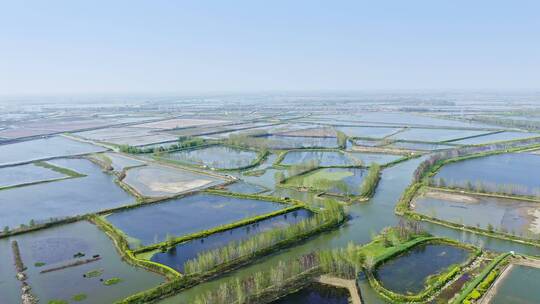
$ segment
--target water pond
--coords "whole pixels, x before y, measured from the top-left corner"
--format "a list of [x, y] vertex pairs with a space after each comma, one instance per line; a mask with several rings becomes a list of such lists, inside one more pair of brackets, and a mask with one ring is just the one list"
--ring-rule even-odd
[[85, 177], [69, 179], [47, 183], [37, 184], [25, 187], [8, 189], [0, 192], [0, 227], [8, 226], [12, 228], [29, 223], [32, 219], [37, 223], [47, 221], [51, 218], [61, 218], [85, 214], [133, 203], [135, 199], [114, 183], [114, 177], [103, 172], [100, 167], [85, 159], [58, 159], [47, 162], [57, 166], [67, 168], [86, 175]]
[[182, 272], [183, 268], [185, 262], [196, 257], [200, 253], [228, 245], [231, 242], [241, 241], [251, 237], [258, 233], [281, 227], [285, 227], [299, 222], [313, 215], [310, 211], [304, 209], [300, 209], [280, 215], [265, 219], [256, 223], [231, 229], [221, 232], [216, 233], [204, 238], [196, 239], [177, 245], [175, 248], [164, 253], [159, 252], [153, 255], [151, 259], [152, 261], [164, 264]]
[[0, 166], [9, 165], [57, 157], [79, 155], [100, 152], [107, 150], [104, 148], [90, 144], [80, 142], [59, 136], [40, 139], [20, 142], [4, 145], [0, 145]]
[[404, 254], [391, 259], [377, 268], [375, 275], [384, 287], [392, 291], [403, 294], [416, 294], [420, 292], [425, 288], [428, 277], [439, 273], [446, 270], [450, 265], [464, 263], [469, 256], [470, 251], [466, 249], [444, 244], [421, 244], [408, 251]]
[[415, 199], [415, 210], [419, 213], [451, 222], [486, 229], [490, 226], [497, 230], [501, 230], [523, 236], [529, 237], [540, 233], [540, 203], [536, 202], [493, 197], [476, 195], [451, 194], [451, 193], [433, 191], [425, 194]]
[[145, 162], [140, 160], [125, 156], [117, 153], [107, 152], [102, 155], [107, 158], [106, 159], [110, 160], [112, 166], [114, 171], [120, 172], [126, 168], [132, 167], [141, 166], [145, 164]]
[[206, 188], [221, 184], [225, 180], [213, 176], [168, 166], [154, 164], [150, 164], [145, 166], [128, 169], [126, 175], [123, 181], [134, 189], [143, 196], [148, 197], [166, 197], [193, 190]]
[[[73, 296], [79, 294], [85, 294], [89, 297], [83, 303], [111, 303], [137, 292], [142, 291], [157, 285], [164, 281], [161, 276], [124, 263], [116, 251], [110, 239], [94, 225], [87, 222], [81, 221], [2, 239], [0, 239], [0, 291], [0, 303], [20, 303], [20, 282], [15, 279], [15, 272], [11, 247], [11, 240], [17, 240], [23, 262], [28, 268], [26, 272], [33, 293], [40, 299], [40, 303], [47, 303], [51, 300], [63, 300], [70, 303]], [[66, 265], [76, 261], [88, 259], [97, 254], [102, 258], [97, 261], [46, 273], [39, 273], [43, 270]], [[116, 285], [105, 286], [99, 279], [116, 278], [120, 278], [121, 282]], [[82, 276], [96, 269], [101, 275], [93, 277]], [[86, 256], [78, 258], [73, 256], [79, 252]]]
[[501, 189], [506, 193], [526, 195], [540, 195], [540, 170], [531, 170], [531, 168], [540, 168], [540, 155], [536, 155], [531, 153], [507, 153], [478, 158], [470, 159], [445, 165], [440, 170], [434, 178], [443, 178], [446, 184], [461, 187], [466, 187], [468, 182], [474, 184], [481, 182], [484, 189], [488, 191], [499, 191], [501, 186], [509, 189]]
[[343, 288], [338, 288], [318, 283], [312, 283], [306, 287], [271, 303], [272, 304], [295, 304], [299, 303], [322, 304], [349, 304], [350, 295], [348, 290]]
[[322, 148], [333, 148], [337, 147], [337, 139], [333, 137], [318, 137], [296, 136], [274, 135], [270, 135], [262, 137], [257, 137], [266, 139], [268, 147], [272, 149], [282, 149], [305, 148], [313, 147]]
[[287, 207], [287, 205], [267, 201], [247, 199], [203, 193], [199, 193], [182, 198], [169, 200], [165, 202], [148, 205], [108, 215], [107, 220], [135, 240], [132, 245], [136, 246], [139, 242], [144, 245], [161, 242], [165, 240], [167, 236], [182, 236], [228, 224], [252, 217], [273, 212]]
[[538, 133], [516, 132], [512, 132], [508, 131], [506, 132], [502, 132], [483, 136], [470, 138], [451, 142], [455, 144], [465, 145], [469, 145], [484, 144], [493, 142], [513, 140], [519, 139], [523, 139], [533, 137], [540, 136], [540, 134]]
[[349, 194], [358, 195], [360, 191], [360, 187], [367, 170], [359, 168], [324, 168], [311, 172], [307, 174], [294, 177], [288, 180], [286, 184], [297, 187], [308, 187], [319, 191], [323, 191], [338, 194]]
[[383, 138], [387, 136], [391, 135], [400, 130], [400, 128], [388, 127], [369, 127], [347, 126], [335, 126], [335, 129], [344, 132], [347, 136], [354, 137], [380, 138]]
[[236, 148], [224, 146], [211, 146], [197, 149], [182, 150], [165, 154], [164, 158], [185, 163], [188, 163], [200, 166], [206, 166], [218, 169], [235, 169], [245, 167], [251, 165], [256, 160], [258, 156], [257, 152]]
[[227, 191], [235, 193], [248, 194], [255, 194], [263, 192], [267, 190], [267, 189], [261, 186], [244, 182], [243, 181], [239, 181], [230, 185], [225, 188]]
[[431, 143], [426, 143], [404, 142], [395, 142], [390, 145], [390, 147], [394, 147], [404, 149], [423, 151], [430, 151], [448, 149], [456, 148], [457, 146], [443, 144]]
[[53, 170], [32, 164], [27, 164], [23, 165], [14, 166], [10, 167], [0, 168], [0, 188], [32, 183], [61, 179], [68, 176]]
[[466, 130], [448, 129], [430, 129], [412, 128], [396, 134], [390, 137], [391, 139], [415, 141], [436, 142], [446, 141], [473, 136], [489, 133], [486, 131]]
[[401, 158], [401, 156], [396, 155], [372, 153], [356, 152], [348, 152], [344, 153], [339, 151], [291, 151], [286, 154], [281, 163], [283, 165], [291, 165], [305, 163], [311, 161], [318, 161], [319, 166], [346, 166], [369, 165], [373, 163], [385, 164], [394, 160]]
[[538, 282], [540, 282], [540, 269], [521, 265], [513, 265], [508, 275], [500, 283], [497, 291], [490, 303], [493, 304], [505, 304], [509, 303], [532, 304], [540, 302], [540, 290], [538, 287]]

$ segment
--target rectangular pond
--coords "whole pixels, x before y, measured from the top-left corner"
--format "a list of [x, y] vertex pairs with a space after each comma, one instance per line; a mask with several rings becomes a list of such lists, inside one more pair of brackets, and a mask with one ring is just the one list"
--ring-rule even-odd
[[540, 136], [540, 133], [518, 132], [512, 132], [508, 131], [506, 132], [502, 132], [483, 136], [470, 138], [456, 141], [452, 141], [452, 143], [464, 145], [470, 145], [483, 144], [501, 141], [506, 141], [510, 140], [523, 139], [527, 138]]
[[426, 286], [426, 280], [431, 276], [446, 270], [450, 266], [456, 264], [460, 264], [466, 261], [470, 254], [469, 250], [462, 248], [445, 244], [421, 244], [414, 247], [402, 255], [393, 258], [378, 267], [377, 267], [375, 275], [384, 287], [394, 292], [402, 294], [416, 294], [422, 291]]
[[[27, 281], [32, 288], [32, 292], [38, 297], [41, 303], [48, 303], [53, 300], [61, 300], [71, 303], [74, 295], [83, 294], [88, 296], [83, 303], [93, 303], [97, 304], [110, 303], [128, 296], [134, 293], [148, 289], [158, 285], [165, 280], [161, 276], [130, 265], [124, 262], [117, 252], [109, 238], [93, 224], [81, 221], [2, 239], [0, 239], [0, 303], [20, 303], [20, 282], [15, 279], [16, 272], [11, 247], [11, 240], [17, 240], [20, 250], [23, 263], [28, 268], [25, 272], [28, 277]], [[40, 273], [44, 270], [65, 266], [74, 262], [90, 259], [95, 255], [99, 255], [99, 260], [50, 272]], [[118, 278], [122, 281], [115, 285], [106, 286], [101, 280], [106, 280], [112, 278]], [[95, 271], [97, 275], [84, 277], [90, 271]], [[81, 257], [77, 257], [78, 252], [85, 255]]]
[[447, 221], [460, 224], [486, 229], [490, 226], [497, 230], [501, 230], [525, 237], [531, 237], [540, 233], [540, 202], [493, 197], [477, 195], [469, 195], [435, 191], [430, 191], [416, 198], [414, 202], [416, 212]]
[[489, 133], [488, 131], [467, 130], [447, 129], [430, 129], [412, 128], [396, 134], [388, 138], [399, 140], [419, 141], [432, 142], [438, 142], [445, 141], [484, 134]]
[[162, 157], [170, 160], [202, 166], [206, 166], [218, 169], [235, 169], [245, 167], [250, 165], [258, 158], [258, 153], [254, 151], [231, 147], [214, 145], [214, 146], [205, 147], [196, 149], [182, 150], [165, 154]]
[[354, 137], [380, 138], [383, 138], [387, 136], [391, 135], [400, 130], [400, 128], [390, 127], [370, 127], [348, 126], [335, 126], [335, 129], [345, 133], [347, 136]]
[[287, 207], [288, 205], [266, 201], [240, 198], [202, 193], [199, 193], [182, 198], [169, 200], [165, 202], [148, 205], [108, 215], [107, 220], [138, 242], [144, 245], [156, 243], [166, 240], [166, 236], [183, 236], [235, 222], [252, 217], [273, 212]]
[[22, 165], [0, 168], [0, 188], [10, 187], [19, 185], [35, 183], [60, 179], [68, 177], [67, 175], [63, 174], [47, 168], [33, 164], [25, 164], [27, 165]]
[[436, 175], [435, 179], [444, 179], [446, 185], [449, 185], [466, 188], [468, 183], [476, 187], [476, 183], [481, 183], [484, 190], [496, 192], [497, 191], [513, 194], [528, 195], [540, 195], [540, 170], [530, 170], [533, 168], [540, 168], [540, 155], [529, 153], [507, 153], [465, 160], [448, 164], [442, 167]]
[[0, 166], [9, 165], [57, 157], [79, 155], [104, 151], [107, 149], [87, 143], [83, 143], [60, 136], [52, 137], [3, 145], [0, 145]]
[[117, 185], [114, 181], [114, 176], [104, 173], [99, 166], [85, 159], [57, 159], [47, 162], [60, 167], [67, 168], [87, 176], [84, 177], [69, 179], [0, 191], [0, 227], [8, 226], [14, 228], [22, 224], [28, 224], [33, 219], [36, 223], [46, 222], [53, 218], [62, 218], [91, 213], [128, 204], [134, 203], [135, 199]]
[[137, 192], [146, 197], [167, 197], [179, 194], [187, 191], [191, 191], [206, 188], [224, 183], [224, 180], [217, 177], [178, 168], [154, 164], [147, 164], [149, 165], [128, 169], [126, 175], [122, 181], [136, 190]]
[[337, 139], [333, 137], [308, 137], [296, 136], [274, 135], [268, 135], [266, 136], [259, 136], [256, 138], [262, 138], [266, 139], [266, 143], [269, 148], [274, 149], [282, 149], [305, 148], [313, 147], [320, 148], [337, 148]]
[[448, 149], [457, 148], [457, 146], [451, 145], [432, 143], [426, 143], [406, 142], [394, 142], [388, 147], [392, 147], [404, 149], [422, 151], [431, 151]]
[[367, 169], [355, 168], [325, 168], [323, 169], [319, 169], [309, 173], [291, 178], [287, 181], [287, 185], [298, 187], [307, 187], [315, 190], [333, 193], [342, 195], [347, 194], [357, 195], [360, 193], [360, 189], [364, 177], [367, 173]]
[[298, 291], [290, 294], [278, 300], [271, 302], [271, 304], [295, 304], [299, 303], [320, 304], [350, 304], [350, 294], [348, 290], [344, 288], [338, 288], [318, 283], [311, 283], [311, 284]]
[[540, 303], [540, 290], [538, 287], [538, 282], [540, 282], [540, 269], [522, 265], [513, 265], [508, 274], [505, 278], [502, 278], [503, 281], [497, 284], [498, 288], [495, 295], [490, 302], [490, 304], [505, 304], [510, 303], [531, 304]]
[[244, 182], [243, 181], [239, 181], [232, 184], [226, 187], [225, 190], [229, 191], [229, 192], [245, 194], [255, 194], [266, 191], [267, 189], [261, 186]]
[[216, 233], [204, 238], [195, 239], [190, 241], [179, 244], [166, 252], [159, 252], [154, 254], [151, 259], [152, 261], [164, 264], [178, 270], [183, 273], [184, 263], [191, 259], [196, 258], [199, 253], [219, 248], [227, 245], [231, 242], [238, 242], [249, 238], [259, 233], [273, 229], [289, 226], [299, 222], [312, 216], [312, 212], [305, 209], [299, 209], [284, 214], [265, 219], [256, 223], [251, 224]]
[[319, 166], [327, 167], [330, 166], [358, 166], [362, 165], [366, 166], [374, 163], [385, 164], [400, 158], [403, 156], [395, 155], [374, 153], [354, 152], [328, 151], [291, 151], [287, 153], [281, 162], [282, 165], [292, 165], [304, 163], [312, 161], [318, 161]]

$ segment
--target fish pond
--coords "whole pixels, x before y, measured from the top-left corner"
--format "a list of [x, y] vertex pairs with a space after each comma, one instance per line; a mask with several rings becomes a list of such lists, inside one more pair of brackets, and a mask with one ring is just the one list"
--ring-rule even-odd
[[122, 181], [134, 189], [143, 196], [148, 197], [166, 197], [176, 195], [185, 192], [209, 187], [221, 184], [225, 181], [217, 177], [178, 168], [154, 164], [147, 164], [149, 165], [128, 169], [126, 175]]
[[522, 265], [512, 265], [507, 276], [497, 283], [498, 288], [495, 295], [490, 302], [490, 304], [505, 304], [510, 303], [531, 304], [540, 303], [540, 290], [538, 287], [538, 282], [540, 282], [540, 269]]
[[336, 137], [319, 137], [297, 136], [275, 135], [267, 135], [265, 136], [257, 136], [257, 138], [262, 138], [266, 139], [266, 143], [269, 148], [274, 149], [282, 149], [305, 148], [334, 148], [338, 146]]
[[367, 173], [367, 169], [355, 168], [326, 168], [322, 169], [319, 169], [306, 174], [293, 177], [287, 180], [286, 184], [290, 186], [299, 187], [306, 187], [314, 190], [328, 192], [343, 195], [348, 194], [357, 195], [360, 193], [360, 189], [364, 177]]
[[14, 228], [22, 224], [28, 224], [32, 219], [37, 223], [46, 222], [53, 218], [62, 218], [91, 213], [124, 205], [134, 203], [135, 199], [115, 183], [114, 176], [104, 173], [99, 166], [86, 159], [58, 159], [47, 162], [57, 166], [70, 169], [86, 176], [82, 177], [32, 185], [24, 187], [14, 188], [0, 191], [0, 227], [8, 226]]
[[108, 215], [106, 219], [133, 239], [132, 245], [148, 245], [166, 240], [167, 236], [183, 236], [250, 218], [256, 216], [270, 213], [284, 208], [289, 205], [260, 200], [248, 199], [203, 193], [193, 195], [144, 206]]
[[10, 167], [0, 168], [0, 189], [10, 187], [21, 185], [30, 184], [61, 179], [68, 177], [68, 175], [34, 164], [28, 164], [15, 166]]
[[452, 141], [452, 143], [463, 145], [470, 145], [483, 144], [501, 141], [506, 141], [510, 140], [523, 139], [533, 137], [540, 136], [540, 133], [516, 132], [512, 132], [508, 131], [506, 132], [501, 132], [493, 134], [465, 139], [456, 141]]
[[295, 304], [299, 303], [322, 304], [349, 304], [350, 294], [348, 290], [343, 288], [338, 288], [318, 283], [312, 283], [304, 288], [271, 303], [272, 304]]
[[435, 179], [444, 179], [446, 186], [454, 186], [462, 188], [476, 187], [479, 182], [484, 191], [495, 192], [502, 192], [510, 194], [529, 195], [540, 195], [540, 170], [531, 170], [531, 168], [540, 168], [540, 155], [529, 153], [507, 153], [465, 160], [448, 164], [442, 167], [436, 175]]
[[239, 181], [232, 184], [226, 187], [225, 190], [229, 191], [229, 192], [245, 194], [255, 194], [267, 191], [267, 189], [261, 186], [244, 182], [243, 181]]
[[379, 138], [383, 138], [391, 135], [395, 133], [400, 130], [400, 128], [388, 127], [370, 127], [348, 126], [335, 126], [335, 129], [340, 131], [351, 137], [356, 137]]
[[52, 137], [3, 145], [0, 145], [0, 166], [10, 165], [29, 162], [39, 160], [65, 156], [72, 156], [105, 151], [107, 149], [94, 145], [80, 142], [59, 136]]
[[205, 166], [218, 169], [236, 169], [248, 166], [257, 160], [258, 157], [258, 153], [254, 151], [233, 147], [213, 145], [212, 146], [194, 149], [190, 149], [171, 152], [162, 156], [165, 159], [201, 166]]
[[402, 157], [398, 155], [382, 154], [375, 153], [353, 152], [329, 151], [319, 151], [313, 150], [311, 151], [291, 151], [286, 154], [280, 164], [285, 165], [294, 165], [314, 161], [318, 162], [318, 165], [323, 167], [338, 166], [354, 166], [369, 165], [373, 163], [385, 164], [398, 159]]
[[227, 245], [231, 242], [238, 242], [252, 237], [256, 234], [273, 229], [289, 226], [299, 222], [312, 216], [312, 212], [305, 209], [300, 209], [265, 219], [255, 223], [216, 233], [207, 237], [196, 239], [179, 244], [172, 249], [166, 252], [158, 252], [153, 255], [151, 259], [152, 261], [164, 264], [182, 272], [184, 264], [188, 260], [196, 258], [198, 254], [207, 251], [222, 247]]
[[377, 278], [386, 289], [402, 294], [416, 294], [425, 289], [429, 277], [440, 273], [446, 271], [449, 266], [456, 264], [460, 264], [466, 261], [470, 254], [470, 250], [446, 244], [421, 244], [414, 247], [405, 253], [389, 260], [377, 268], [375, 274]]
[[416, 141], [433, 142], [439, 142], [452, 140], [485, 134], [490, 132], [486, 131], [469, 130], [451, 129], [430, 129], [412, 128], [396, 134], [390, 137], [391, 139], [402, 140]]
[[390, 145], [390, 147], [393, 147], [403, 149], [422, 151], [431, 151], [449, 149], [455, 148], [458, 146], [450, 145], [433, 143], [429, 143], [407, 142], [395, 142]]
[[526, 237], [540, 234], [540, 202], [476, 195], [453, 194], [445, 192], [432, 191], [424, 194], [415, 199], [414, 203], [416, 212], [450, 222], [486, 229], [490, 227], [496, 230], [502, 231]]
[[[32, 292], [38, 297], [41, 303], [48, 303], [53, 300], [61, 300], [71, 303], [73, 297], [78, 294], [88, 295], [84, 303], [111, 303], [137, 292], [156, 286], [163, 282], [164, 278], [156, 274], [125, 263], [117, 253], [110, 239], [100, 230], [90, 222], [81, 221], [2, 239], [0, 239], [0, 291], [0, 303], [20, 303], [20, 282], [16, 280], [11, 245], [11, 240], [17, 240], [24, 265], [29, 268], [25, 271], [28, 277], [27, 281], [32, 288]], [[72, 267], [61, 268], [72, 263], [92, 259], [96, 255], [100, 255], [98, 260]], [[112, 278], [119, 278], [120, 282], [115, 285], [106, 286], [103, 281]], [[58, 267], [63, 269], [42, 273], [40, 271], [53, 269]]]

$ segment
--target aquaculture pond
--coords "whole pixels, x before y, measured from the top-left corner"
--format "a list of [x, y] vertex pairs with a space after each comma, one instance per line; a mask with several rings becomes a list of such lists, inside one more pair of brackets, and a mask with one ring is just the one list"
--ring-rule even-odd
[[[85, 294], [88, 298], [82, 303], [111, 303], [136, 292], [142, 291], [157, 285], [165, 280], [161, 276], [130, 265], [124, 262], [117, 252], [109, 238], [95, 226], [89, 222], [81, 221], [2, 239], [0, 239], [0, 303], [20, 303], [20, 282], [15, 279], [16, 272], [11, 247], [11, 241], [15, 239], [18, 243], [23, 263], [28, 268], [25, 272], [28, 277], [27, 281], [31, 287], [33, 292], [39, 299], [41, 303], [47, 303], [52, 300], [63, 300], [72, 304], [72, 298], [78, 294]], [[64, 268], [44, 273], [40, 271], [66, 266], [75, 262], [93, 259], [94, 255], [99, 255], [98, 259], [77, 266]], [[100, 280], [105, 280], [118, 277], [121, 281], [117, 284], [107, 286]]]
[[489, 133], [489, 131], [466, 130], [454, 129], [430, 129], [412, 128], [396, 134], [388, 138], [399, 140], [419, 141], [432, 142], [437, 142], [453, 140], [468, 137]]
[[363, 179], [367, 171], [366, 169], [356, 168], [325, 168], [323, 169], [319, 169], [304, 175], [293, 177], [286, 182], [288, 186], [303, 187], [307, 187], [316, 190], [339, 194], [350, 194], [357, 195], [359, 194]]
[[414, 203], [416, 212], [447, 221], [455, 223], [487, 229], [489, 227], [522, 236], [527, 237], [540, 234], [540, 202], [493, 197], [478, 195], [466, 195], [432, 191], [425, 194], [415, 199]]
[[340, 131], [351, 137], [356, 137], [379, 138], [383, 138], [391, 135], [395, 133], [400, 130], [400, 128], [388, 127], [370, 127], [348, 126], [335, 126], [335, 129]]
[[140, 160], [119, 154], [117, 153], [107, 152], [102, 154], [106, 162], [110, 161], [110, 163], [114, 171], [120, 172], [126, 168], [141, 166], [145, 164], [145, 162]]
[[318, 283], [312, 283], [304, 288], [271, 303], [274, 304], [296, 304], [300, 303], [319, 304], [349, 304], [350, 294], [348, 290], [343, 288], [338, 288]]
[[406, 142], [396, 142], [391, 144], [389, 147], [392, 147], [411, 150], [426, 151], [442, 150], [447, 149], [457, 148], [459, 146], [442, 144], [432, 143], [426, 143]]
[[538, 282], [540, 282], [540, 269], [522, 265], [513, 265], [506, 277], [501, 279], [503, 281], [497, 283], [497, 289], [495, 295], [489, 303], [492, 304], [505, 304], [510, 303], [531, 304], [540, 303], [540, 290], [538, 287]]
[[466, 261], [470, 254], [469, 250], [459, 247], [443, 244], [420, 244], [401, 255], [393, 258], [381, 265], [376, 269], [375, 276], [386, 289], [402, 294], [416, 294], [422, 291], [426, 286], [426, 281], [429, 276], [435, 275], [444, 271], [450, 266], [456, 264], [460, 264]]
[[[252, 217], [270, 213], [287, 207], [288, 205], [266, 201], [202, 193], [199, 193], [182, 198], [174, 199], [108, 215], [106, 219], [133, 239], [137, 246], [139, 242], [144, 245], [161, 242], [165, 240], [167, 236], [182, 236], [228, 224]], [[142, 223], [152, 223], [147, 225]]]
[[266, 191], [267, 189], [261, 186], [244, 182], [243, 181], [239, 181], [232, 184], [226, 187], [225, 186], [225, 190], [229, 191], [229, 192], [245, 194], [255, 194]]
[[313, 147], [322, 148], [337, 148], [337, 139], [334, 137], [319, 137], [297, 136], [275, 135], [268, 135], [266, 136], [259, 136], [256, 138], [263, 138], [267, 140], [267, 144], [269, 148], [276, 149], [282, 149], [305, 148]]
[[465, 139], [451, 142], [455, 144], [466, 145], [470, 145], [483, 144], [501, 141], [506, 141], [510, 140], [523, 139], [527, 138], [540, 136], [540, 133], [518, 132], [514, 132], [506, 131], [508, 132], [503, 132], [482, 136]]
[[385, 164], [403, 157], [398, 155], [382, 154], [375, 153], [353, 152], [329, 151], [322, 151], [312, 150], [310, 151], [291, 151], [286, 154], [280, 164], [285, 165], [292, 165], [310, 162], [311, 161], [317, 161], [319, 165], [324, 167], [333, 166], [350, 166], [369, 165], [373, 163]]
[[47, 168], [33, 164], [25, 164], [27, 165], [22, 165], [0, 168], [0, 189], [6, 187], [10, 187], [18, 185], [28, 184], [41, 182], [46, 181], [50, 181], [69, 177], [66, 175]]
[[258, 152], [232, 147], [215, 145], [207, 147], [195, 149], [190, 149], [173, 152], [163, 155], [162, 157], [170, 160], [202, 166], [206, 166], [218, 169], [235, 169], [245, 167], [251, 165], [258, 157]]
[[104, 148], [90, 144], [80, 142], [59, 136], [52, 137], [3, 145], [0, 145], [0, 166], [24, 163], [32, 161], [64, 156], [71, 156], [106, 151]]
[[249, 238], [258, 233], [281, 227], [285, 227], [299, 222], [312, 216], [312, 212], [305, 209], [300, 209], [266, 219], [261, 221], [251, 224], [216, 233], [204, 238], [195, 239], [178, 245], [172, 249], [164, 253], [160, 252], [154, 254], [150, 260], [167, 265], [181, 272], [184, 270], [183, 267], [185, 262], [196, 257], [200, 253], [228, 245], [228, 243], [235, 241], [240, 241]]
[[143, 196], [148, 197], [166, 197], [179, 194], [188, 191], [206, 188], [224, 183], [224, 179], [209, 175], [179, 168], [162, 165], [152, 164], [147, 164], [149, 165], [128, 169], [125, 177], [122, 181], [130, 186]]
[[507, 153], [466, 160], [448, 164], [442, 167], [434, 179], [443, 178], [447, 186], [449, 185], [461, 187], [466, 187], [469, 181], [475, 188], [477, 183], [482, 183], [482, 188], [486, 191], [500, 191], [511, 194], [532, 195], [540, 195], [540, 170], [531, 170], [531, 168], [540, 168], [540, 155], [529, 153]]
[[0, 191], [0, 227], [8, 226], [12, 228], [17, 227], [21, 224], [29, 224], [32, 219], [37, 223], [48, 221], [52, 218], [61, 218], [90, 213], [134, 203], [135, 199], [117, 185], [114, 181], [114, 176], [104, 173], [99, 166], [85, 159], [57, 159], [47, 162], [57, 166], [70, 169], [87, 176], [46, 183], [37, 184], [25, 187], [15, 188]]

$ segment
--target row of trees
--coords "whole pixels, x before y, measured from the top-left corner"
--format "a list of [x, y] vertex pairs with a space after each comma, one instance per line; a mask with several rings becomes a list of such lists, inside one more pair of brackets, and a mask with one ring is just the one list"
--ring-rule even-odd
[[376, 186], [378, 183], [380, 178], [380, 174], [381, 168], [379, 164], [373, 163], [370, 167], [368, 173], [360, 186], [360, 190], [359, 192], [360, 196], [367, 197], [371, 197], [375, 190]]
[[524, 185], [516, 184], [503, 184], [493, 183], [481, 181], [474, 181], [466, 180], [457, 182], [452, 180], [448, 181], [442, 177], [440, 178], [436, 178], [430, 179], [429, 184], [431, 186], [454, 189], [459, 188], [482, 193], [494, 193], [498, 194], [519, 195], [529, 195], [533, 196], [540, 197], [540, 188], [534, 188], [532, 189]]
[[259, 251], [270, 248], [282, 242], [292, 240], [309, 234], [316, 230], [326, 226], [336, 225], [344, 220], [345, 212], [340, 204], [330, 200], [325, 201], [325, 210], [295, 224], [287, 227], [275, 229], [258, 234], [246, 240], [231, 242], [226, 246], [216, 249], [204, 252], [198, 254], [197, 258], [187, 261], [184, 265], [184, 270], [185, 274], [203, 273], [214, 269], [216, 266], [228, 263], [237, 259], [255, 254]]
[[119, 148], [121, 152], [133, 154], [154, 153], [161, 153], [165, 152], [174, 151], [180, 149], [195, 147], [205, 144], [206, 142], [203, 138], [197, 138], [186, 136], [188, 137], [179, 137], [178, 142], [174, 144], [167, 146], [159, 146], [139, 147], [128, 145], [120, 145]]

